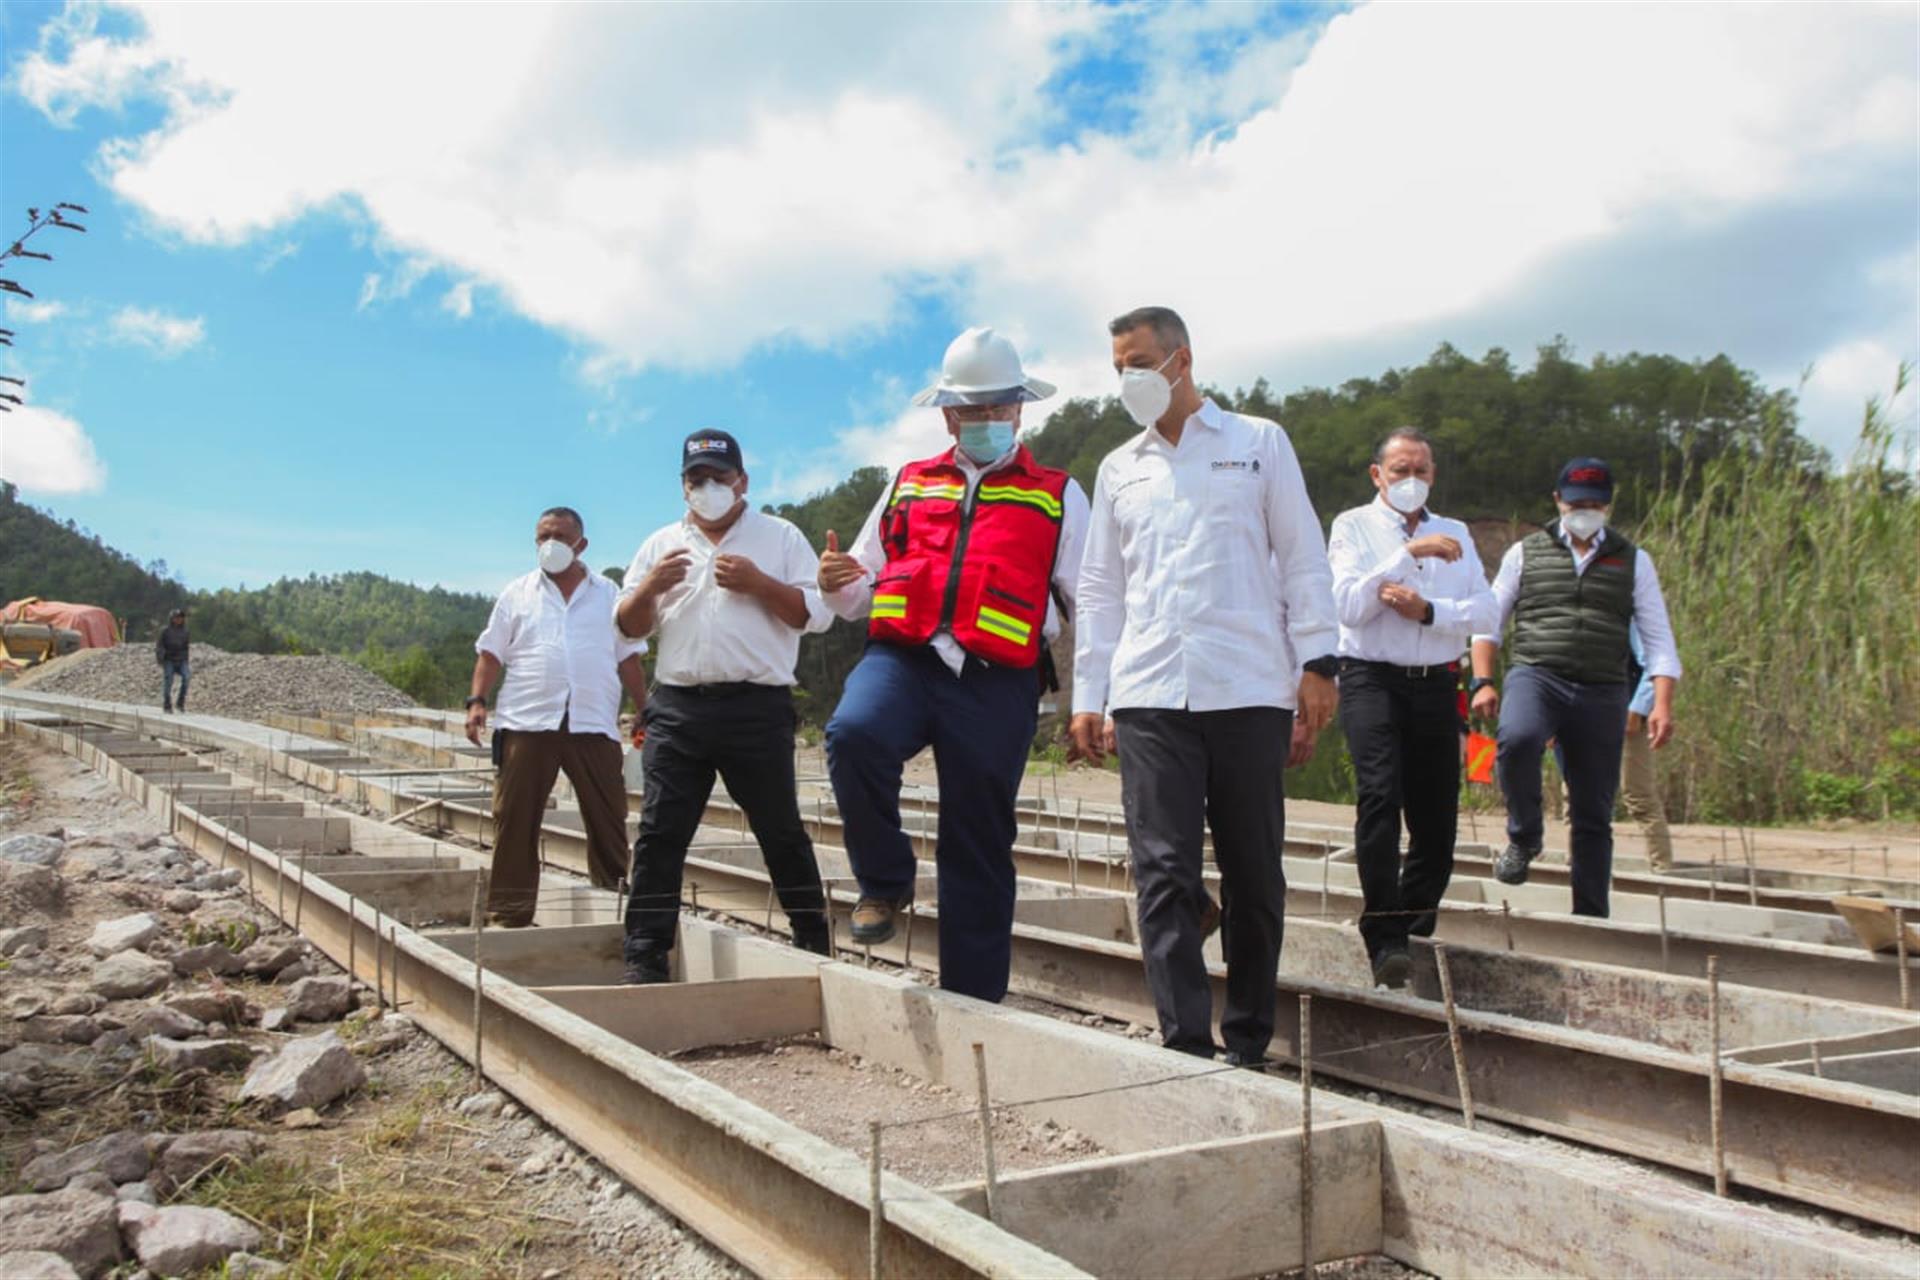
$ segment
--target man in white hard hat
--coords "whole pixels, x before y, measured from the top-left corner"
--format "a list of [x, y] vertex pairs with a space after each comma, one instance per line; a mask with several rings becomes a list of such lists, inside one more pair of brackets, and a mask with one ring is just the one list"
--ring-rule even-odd
[[826, 729], [829, 769], [861, 895], [850, 926], [854, 943], [872, 945], [893, 937], [897, 915], [913, 900], [917, 865], [898, 813], [903, 763], [930, 745], [934, 752], [941, 803], [936, 851], [942, 987], [995, 1002], [1007, 991], [1015, 891], [1015, 802], [1036, 725], [1037, 703], [1052, 674], [1046, 646], [1070, 611], [1090, 507], [1084, 492], [1064, 471], [1040, 465], [1017, 439], [1022, 403], [1046, 398], [1055, 388], [1026, 374], [1013, 344], [990, 328], [971, 328], [949, 345], [939, 381], [915, 397], [914, 404], [942, 409], [954, 447], [901, 468], [847, 553], [830, 530], [818, 580], [830, 608], [850, 620], [868, 619], [869, 642]]

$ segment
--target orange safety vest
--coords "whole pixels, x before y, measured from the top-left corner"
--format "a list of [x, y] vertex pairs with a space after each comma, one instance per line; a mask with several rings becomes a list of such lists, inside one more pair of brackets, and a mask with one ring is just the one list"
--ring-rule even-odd
[[955, 463], [953, 450], [903, 467], [896, 478], [879, 528], [888, 559], [874, 583], [869, 633], [873, 639], [901, 645], [922, 645], [945, 627], [967, 652], [992, 663], [1019, 668], [1035, 667], [1042, 651], [1044, 623], [1063, 518], [1063, 497], [1069, 478], [1066, 471], [1040, 466], [1022, 444], [1008, 463], [981, 477], [970, 497], [966, 473]]

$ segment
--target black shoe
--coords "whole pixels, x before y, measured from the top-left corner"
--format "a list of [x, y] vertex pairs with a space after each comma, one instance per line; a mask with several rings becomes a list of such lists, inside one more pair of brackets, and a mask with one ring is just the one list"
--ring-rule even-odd
[[670, 960], [664, 955], [649, 955], [626, 964], [622, 979], [624, 985], [651, 985], [671, 983]]
[[1403, 945], [1384, 949], [1372, 962], [1373, 983], [1392, 989], [1400, 989], [1407, 986], [1411, 971], [1411, 960], [1408, 948]]
[[1527, 882], [1529, 863], [1540, 854], [1540, 849], [1527, 850], [1510, 842], [1496, 860], [1494, 866], [1494, 876], [1501, 883], [1518, 886]]
[[1264, 1055], [1258, 1056], [1250, 1055], [1234, 1050], [1230, 1050], [1225, 1053], [1223, 1060], [1225, 1064], [1231, 1067], [1261, 1072], [1267, 1070], [1267, 1062]]
[[173, 713], [173, 706], [167, 703], [163, 703], [163, 712], [169, 714]]
[[824, 956], [831, 954], [828, 936], [824, 931], [814, 932], [796, 931], [793, 936], [793, 946], [803, 951]]

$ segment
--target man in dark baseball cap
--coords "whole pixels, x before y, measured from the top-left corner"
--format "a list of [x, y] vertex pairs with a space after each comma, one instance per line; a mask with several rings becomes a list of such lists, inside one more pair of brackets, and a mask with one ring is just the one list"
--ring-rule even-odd
[[[1569, 799], [1572, 908], [1577, 915], [1608, 915], [1612, 851], [1611, 823], [1634, 680], [1630, 633], [1638, 629], [1654, 702], [1643, 723], [1650, 747], [1662, 747], [1673, 733], [1672, 695], [1682, 668], [1656, 572], [1649, 555], [1608, 524], [1615, 487], [1610, 467], [1601, 459], [1577, 456], [1562, 467], [1554, 494], [1560, 517], [1508, 549], [1492, 586], [1500, 618], [1492, 633], [1473, 637], [1472, 712], [1498, 721], [1497, 771], [1507, 806], [1509, 843], [1495, 862], [1495, 877], [1505, 884], [1522, 884], [1543, 843], [1541, 758], [1550, 739], [1559, 744]], [[1514, 624], [1504, 691], [1494, 681], [1496, 651], [1509, 620]]]

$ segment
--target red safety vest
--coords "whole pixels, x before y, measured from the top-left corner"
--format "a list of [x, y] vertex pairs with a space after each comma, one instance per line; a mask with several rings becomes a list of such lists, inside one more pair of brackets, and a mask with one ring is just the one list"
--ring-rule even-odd
[[953, 451], [904, 466], [896, 478], [880, 528], [888, 560], [874, 583], [869, 632], [874, 639], [902, 645], [924, 645], [944, 626], [967, 652], [990, 662], [1021, 669], [1036, 666], [1044, 642], [1043, 630], [1063, 517], [1063, 495], [1070, 478], [1065, 471], [1039, 466], [1023, 444], [1008, 463], [983, 476], [969, 501], [967, 475], [954, 461]]

